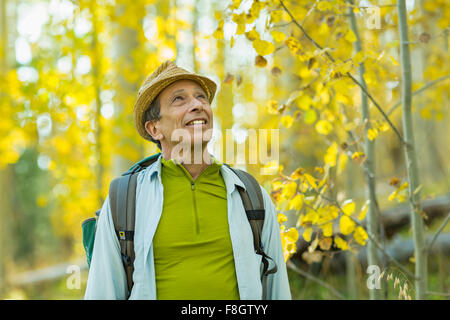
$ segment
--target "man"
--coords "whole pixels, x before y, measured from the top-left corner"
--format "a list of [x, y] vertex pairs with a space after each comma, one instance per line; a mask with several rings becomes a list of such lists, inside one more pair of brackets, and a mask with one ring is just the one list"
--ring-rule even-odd
[[[134, 243], [135, 257], [131, 299], [262, 299], [262, 286], [260, 278], [261, 256], [255, 253], [252, 232], [237, 187], [245, 187], [233, 171], [206, 152], [213, 125], [213, 113], [211, 107], [217, 85], [211, 80], [178, 67], [171, 61], [167, 61], [148, 77], [140, 89], [134, 110], [134, 118], [137, 131], [146, 139], [157, 143], [162, 152], [157, 161], [138, 174], [136, 192], [136, 209]], [[127, 299], [127, 281], [121, 257], [119, 242], [115, 233], [109, 202], [107, 197], [99, 216], [85, 299]], [[277, 264], [277, 272], [267, 277], [267, 299], [291, 299], [276, 212], [270, 197], [261, 186], [264, 200], [265, 216], [261, 239], [264, 252]]]

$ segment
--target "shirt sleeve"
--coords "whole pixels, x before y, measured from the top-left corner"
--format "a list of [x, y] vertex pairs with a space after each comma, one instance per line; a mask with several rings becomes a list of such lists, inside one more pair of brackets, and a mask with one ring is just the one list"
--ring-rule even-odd
[[263, 249], [266, 255], [267, 255], [274, 260], [270, 262], [269, 268], [273, 268], [273, 263], [275, 262], [277, 266], [277, 272], [273, 274], [269, 274], [267, 280], [267, 300], [291, 300], [291, 295], [286, 266], [281, 243], [280, 228], [275, 207], [269, 195], [265, 189], [261, 187], [264, 199], [265, 217], [261, 238]]
[[122, 300], [126, 299], [128, 290], [126, 276], [122, 262], [119, 242], [115, 233], [114, 226], [112, 219], [109, 203], [109, 197], [107, 197], [103, 205], [97, 223], [93, 252], [84, 300], [89, 300], [93, 299], [102, 300]]

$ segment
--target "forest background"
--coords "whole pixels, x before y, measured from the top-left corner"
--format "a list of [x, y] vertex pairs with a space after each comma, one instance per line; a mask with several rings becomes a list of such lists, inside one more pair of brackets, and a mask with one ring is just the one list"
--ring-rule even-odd
[[[276, 206], [293, 299], [449, 299], [450, 224], [449, 137], [449, 96], [450, 90], [449, 39], [450, 7], [447, 0], [382, 0], [378, 1], [310, 0], [225, 1], [213, 0], [99, 0], [0, 0], [0, 299], [82, 299], [86, 285], [87, 269], [82, 242], [81, 222], [100, 208], [107, 194], [110, 181], [138, 161], [158, 151], [155, 145], [140, 138], [133, 124], [132, 112], [138, 89], [146, 77], [168, 58], [186, 69], [206, 75], [219, 85], [213, 105], [215, 120], [211, 152], [223, 152], [226, 144], [217, 146], [219, 138], [229, 134], [237, 156], [226, 162], [251, 172], [268, 191]], [[276, 147], [280, 158], [248, 164], [255, 132], [260, 136], [262, 128], [269, 132], [266, 146], [258, 144], [257, 149]]]

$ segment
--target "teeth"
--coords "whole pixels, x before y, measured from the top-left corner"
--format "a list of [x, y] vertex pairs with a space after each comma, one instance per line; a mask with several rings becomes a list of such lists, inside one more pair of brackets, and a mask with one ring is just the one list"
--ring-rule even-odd
[[205, 124], [205, 121], [203, 120], [194, 120], [190, 122], [186, 125], [192, 125], [201, 124]]

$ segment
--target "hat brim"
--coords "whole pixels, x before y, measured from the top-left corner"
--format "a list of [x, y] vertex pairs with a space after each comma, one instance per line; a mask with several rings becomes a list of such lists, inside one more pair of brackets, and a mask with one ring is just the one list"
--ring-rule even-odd
[[151, 84], [146, 87], [141, 88], [139, 95], [135, 103], [134, 110], [134, 118], [135, 126], [139, 134], [145, 139], [151, 141], [151, 137], [145, 129], [144, 117], [145, 113], [153, 101], [166, 87], [179, 80], [192, 80], [197, 82], [205, 91], [208, 97], [209, 102], [211, 105], [216, 92], [217, 86], [215, 82], [206, 77], [194, 74], [184, 73], [180, 73], [172, 76], [168, 78], [164, 78]]

